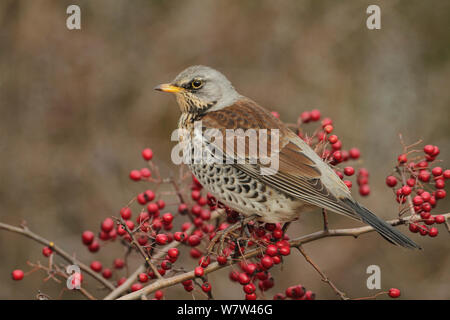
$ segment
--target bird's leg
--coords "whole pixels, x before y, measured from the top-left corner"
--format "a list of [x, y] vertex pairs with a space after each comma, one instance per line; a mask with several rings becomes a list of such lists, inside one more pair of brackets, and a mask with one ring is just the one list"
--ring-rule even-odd
[[324, 226], [324, 231], [328, 231], [328, 218], [327, 211], [324, 209], [322, 209], [323, 220]]
[[283, 225], [282, 229], [283, 233], [283, 236], [287, 231], [288, 227], [290, 226], [291, 222], [287, 222]]
[[220, 246], [217, 253], [219, 254], [222, 252], [224, 245], [225, 240], [228, 235], [236, 230], [240, 228], [247, 223], [255, 218], [255, 216], [249, 216], [236, 223], [221, 231], [217, 232], [217, 233], [211, 240], [207, 248], [207, 252], [211, 253], [212, 252], [214, 247], [219, 240], [220, 240]]

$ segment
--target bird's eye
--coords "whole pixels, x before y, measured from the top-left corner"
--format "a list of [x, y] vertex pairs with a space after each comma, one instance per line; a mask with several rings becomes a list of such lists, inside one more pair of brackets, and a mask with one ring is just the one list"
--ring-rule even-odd
[[198, 89], [202, 87], [203, 83], [203, 81], [196, 79], [191, 82], [191, 87], [194, 89]]

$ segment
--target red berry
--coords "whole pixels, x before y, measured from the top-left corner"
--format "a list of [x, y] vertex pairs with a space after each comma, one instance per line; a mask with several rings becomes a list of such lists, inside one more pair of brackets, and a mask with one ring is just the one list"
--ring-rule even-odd
[[434, 146], [432, 145], [425, 145], [424, 148], [424, 152], [429, 155], [432, 155], [434, 151]]
[[448, 169], [443, 172], [443, 177], [446, 179], [450, 179], [450, 169]]
[[415, 196], [412, 201], [413, 201], [413, 204], [417, 206], [421, 206], [419, 205], [423, 204], [423, 198], [420, 196]]
[[177, 258], [179, 254], [179, 250], [176, 248], [172, 248], [168, 250], [168, 253], [169, 257], [173, 258]]
[[256, 294], [254, 293], [250, 294], [246, 294], [245, 299], [248, 300], [256, 300], [257, 298]]
[[199, 261], [199, 265], [204, 268], [206, 268], [210, 263], [210, 257], [208, 256], [203, 256]]
[[266, 254], [270, 256], [274, 256], [277, 255], [278, 251], [278, 250], [277, 246], [273, 245], [268, 245], [266, 250]]
[[156, 235], [156, 236], [155, 240], [157, 244], [162, 245], [166, 244], [168, 242], [168, 238], [166, 234], [160, 234]]
[[148, 281], [148, 275], [145, 273], [140, 273], [138, 276], [138, 281], [142, 283], [144, 283]]
[[148, 161], [152, 159], [153, 155], [153, 153], [151, 149], [149, 148], [147, 148], [142, 151], [142, 158], [143, 156], [144, 160], [147, 160]]
[[242, 285], [248, 284], [250, 281], [250, 277], [245, 273], [240, 273], [238, 279], [239, 283]]
[[191, 196], [194, 201], [196, 201], [200, 199], [201, 195], [200, 191], [196, 190], [194, 190], [191, 192]]
[[311, 121], [318, 121], [320, 119], [321, 115], [320, 111], [316, 109], [315, 109], [310, 112], [310, 117]]
[[399, 289], [393, 288], [392, 287], [389, 291], [389, 296], [392, 298], [398, 298], [400, 295], [401, 294]]
[[390, 187], [392, 187], [396, 186], [397, 182], [397, 179], [393, 176], [388, 176], [386, 179], [386, 184]]
[[306, 291], [305, 295], [304, 296], [305, 300], [315, 300], [315, 294], [311, 291]]
[[309, 122], [311, 117], [309, 112], [307, 111], [305, 111], [301, 113], [300, 118], [303, 123], [307, 123]]
[[171, 213], [165, 213], [164, 215], [163, 213], [162, 220], [164, 224], [170, 224], [173, 220], [174, 217], [173, 216]]
[[12, 279], [16, 281], [22, 280], [24, 276], [24, 272], [22, 270], [16, 269], [17, 270], [13, 270], [12, 275]]
[[88, 250], [91, 252], [97, 252], [100, 248], [100, 244], [96, 241], [95, 240], [88, 246]]
[[360, 153], [359, 149], [355, 148], [353, 148], [349, 150], [349, 156], [353, 159], [358, 159], [360, 157]]
[[155, 197], [155, 193], [151, 190], [146, 190], [144, 193], [144, 194], [146, 198], [147, 202], [153, 201]]
[[370, 187], [366, 184], [360, 186], [359, 191], [360, 195], [365, 196], [369, 195], [370, 193]]
[[188, 241], [189, 245], [193, 247], [198, 245], [199, 243], [200, 245], [201, 238], [196, 235], [191, 235], [190, 237], [189, 235]]
[[336, 143], [338, 141], [338, 137], [335, 135], [331, 135], [328, 137], [328, 141], [332, 144]]
[[424, 182], [428, 182], [430, 179], [430, 175], [431, 177], [430, 173], [426, 170], [421, 170], [418, 176], [419, 180], [420, 180]]
[[269, 269], [274, 265], [274, 261], [273, 260], [270, 256], [267, 255], [265, 256], [261, 259], [261, 264], [265, 269]]
[[435, 216], [435, 221], [437, 224], [441, 224], [445, 222], [445, 217], [442, 215], [439, 215]]
[[211, 286], [209, 282], [204, 282], [201, 287], [202, 287], [202, 290], [207, 293], [211, 291]]
[[143, 285], [140, 283], [134, 283], [131, 287], [131, 291], [134, 292], [139, 290], [143, 288]]
[[144, 168], [140, 169], [141, 176], [145, 178], [147, 178], [151, 177], [151, 171], [147, 168]]
[[221, 255], [217, 257], [217, 262], [221, 265], [225, 265], [227, 262], [227, 257], [222, 255]]
[[132, 212], [130, 208], [129, 207], [125, 207], [120, 210], [121, 217], [125, 220], [127, 220], [131, 218], [132, 214]]
[[407, 162], [407, 158], [406, 154], [402, 154], [398, 156], [398, 162], [402, 164], [402, 163], [406, 163]]
[[409, 226], [409, 230], [414, 233], [417, 233], [419, 231], [419, 227], [414, 223], [410, 223]]
[[128, 278], [123, 277], [121, 278], [117, 281], [117, 287], [118, 287], [124, 283], [127, 279]]
[[348, 176], [349, 176], [353, 175], [355, 171], [353, 167], [345, 167], [344, 170], [344, 174]]
[[410, 195], [412, 191], [411, 187], [407, 186], [409, 185], [404, 185], [401, 189], [402, 194], [406, 196]]
[[96, 272], [100, 272], [102, 270], [102, 266], [101, 262], [97, 261], [93, 261], [90, 266], [92, 270]]
[[328, 125], [332, 125], [333, 122], [332, 121], [330, 118], [324, 118], [321, 123], [322, 125], [322, 127], [326, 127]]
[[122, 269], [124, 267], [125, 263], [123, 259], [117, 258], [116, 258], [113, 263], [114, 267], [114, 268], [118, 269]]
[[202, 277], [204, 274], [204, 268], [203, 268], [200, 266], [199, 266], [194, 269], [194, 273], [196, 277]]
[[441, 189], [445, 188], [445, 183], [443, 179], [440, 179], [436, 181], [435, 184], [435, 188], [437, 189]]
[[114, 221], [110, 218], [106, 218], [102, 223], [101, 225], [101, 229], [105, 232], [108, 233], [113, 229], [115, 225]]
[[131, 179], [135, 181], [139, 181], [141, 178], [141, 172], [138, 170], [132, 170], [129, 175], [130, 179]]
[[163, 297], [164, 296], [163, 291], [159, 290], [155, 292], [154, 296], [156, 300], [161, 300]]
[[256, 290], [256, 286], [252, 283], [248, 283], [250, 284], [246, 284], [243, 288], [244, 292], [247, 294], [251, 294], [255, 292]]
[[112, 273], [111, 269], [107, 268], [105, 268], [102, 273], [102, 276], [106, 279], [108, 279], [112, 277]]
[[288, 246], [284, 246], [280, 248], [279, 247], [279, 251], [281, 255], [286, 256], [290, 254], [290, 247]]
[[443, 174], [443, 169], [440, 167], [436, 167], [432, 169], [432, 172], [433, 176], [439, 176]]
[[327, 125], [323, 128], [324, 130], [327, 134], [330, 134], [333, 130], [334, 129], [332, 125]]
[[442, 199], [446, 197], [446, 191], [442, 189], [440, 189], [436, 191], [435, 195], [436, 199]]
[[53, 252], [53, 250], [49, 247], [47, 246], [43, 248], [42, 252], [45, 257], [49, 257]]
[[95, 236], [93, 232], [91, 231], [84, 231], [82, 235], [82, 242], [86, 245], [90, 245], [93, 241]]
[[434, 227], [433, 227], [429, 229], [429, 236], [432, 237], [436, 237], [438, 234], [438, 229]]
[[419, 228], [419, 233], [423, 236], [427, 235], [429, 230], [428, 229], [425, 225], [420, 225]]

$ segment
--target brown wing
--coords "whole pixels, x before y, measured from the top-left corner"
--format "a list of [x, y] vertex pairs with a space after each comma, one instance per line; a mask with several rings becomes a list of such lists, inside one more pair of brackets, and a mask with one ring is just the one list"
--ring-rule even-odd
[[[264, 182], [274, 188], [302, 201], [346, 215], [359, 220], [359, 217], [339, 198], [350, 197], [348, 189], [337, 176], [332, 178], [332, 188], [327, 188], [321, 179], [323, 174], [334, 175], [336, 174], [318, 157], [310, 147], [299, 138], [283, 123], [269, 112], [249, 99], [245, 99], [228, 107], [215, 111], [208, 112], [202, 119], [203, 128], [217, 128], [226, 138], [226, 129], [267, 129], [270, 133], [271, 129], [279, 129], [279, 150], [278, 155], [279, 167], [275, 174], [267, 175], [261, 175], [261, 168], [266, 167], [260, 163], [254, 164], [246, 163], [242, 164], [238, 163], [231, 164], [254, 178]], [[245, 155], [247, 159], [251, 157], [247, 144], [246, 143]], [[226, 151], [225, 143], [216, 147]], [[270, 146], [270, 134], [267, 142]]]

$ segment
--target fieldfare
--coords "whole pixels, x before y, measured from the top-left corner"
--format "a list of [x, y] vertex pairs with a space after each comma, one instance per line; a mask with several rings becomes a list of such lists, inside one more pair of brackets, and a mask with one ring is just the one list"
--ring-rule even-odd
[[[297, 219], [300, 213], [317, 207], [335, 212], [368, 224], [390, 242], [408, 248], [420, 248], [417, 244], [354, 200], [348, 188], [329, 165], [322, 160], [311, 147], [270, 112], [251, 100], [239, 94], [225, 76], [214, 69], [204, 66], [191, 66], [183, 71], [170, 83], [157, 86], [155, 90], [174, 93], [182, 113], [179, 122], [179, 128], [192, 133], [197, 121], [201, 121], [202, 130], [215, 129], [224, 134], [227, 130], [246, 129], [262, 130], [266, 129], [269, 133], [278, 128], [278, 149], [270, 152], [278, 157], [278, 168], [270, 174], [262, 174], [265, 165], [260, 162], [211, 162], [189, 163], [190, 169], [206, 190], [213, 194], [219, 201], [247, 217], [256, 215], [260, 221], [273, 223], [282, 222], [289, 222]], [[222, 144], [209, 141], [207, 148], [215, 147], [223, 152], [225, 156], [233, 156], [227, 148]], [[249, 146], [245, 146], [244, 154], [248, 161], [250, 157]], [[272, 138], [266, 138], [265, 143], [269, 143]]]

